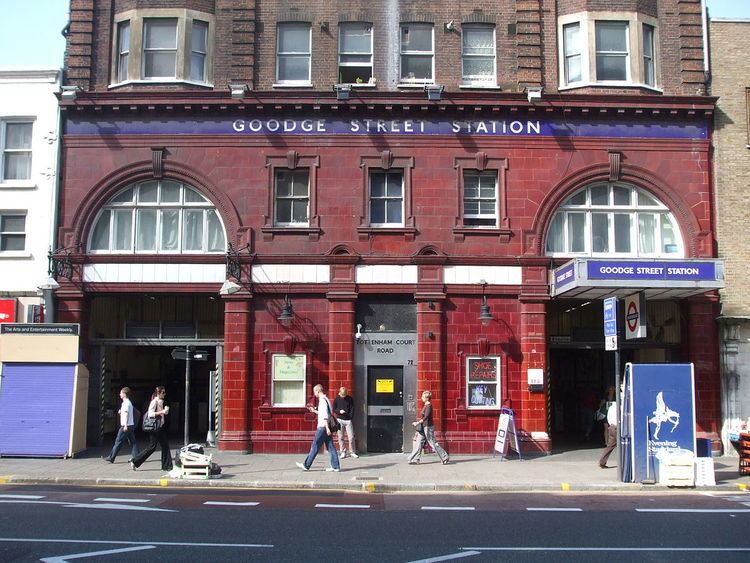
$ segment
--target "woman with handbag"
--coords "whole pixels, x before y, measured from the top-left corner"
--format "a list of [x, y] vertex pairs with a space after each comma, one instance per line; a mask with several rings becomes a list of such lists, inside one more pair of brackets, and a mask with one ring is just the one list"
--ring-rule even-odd
[[408, 458], [408, 464], [418, 464], [421, 458], [422, 448], [426, 440], [439, 457], [444, 465], [449, 463], [450, 457], [436, 440], [434, 430], [433, 411], [431, 403], [432, 394], [429, 390], [422, 393], [422, 400], [424, 404], [421, 413], [421, 418], [412, 423], [416, 430], [414, 446], [412, 451]]
[[129, 461], [131, 467], [134, 471], [153, 454], [159, 444], [161, 447], [161, 466], [163, 471], [171, 471], [173, 467], [172, 459], [164, 425], [165, 417], [169, 411], [169, 406], [164, 406], [164, 400], [166, 393], [164, 386], [158, 386], [155, 390], [148, 408], [143, 420], [143, 430], [149, 433], [149, 446]]

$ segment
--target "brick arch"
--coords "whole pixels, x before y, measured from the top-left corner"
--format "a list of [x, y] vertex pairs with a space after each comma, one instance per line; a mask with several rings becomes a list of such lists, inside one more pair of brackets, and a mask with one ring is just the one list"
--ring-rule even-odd
[[[617, 182], [626, 183], [642, 189], [655, 197], [668, 208], [673, 215], [681, 232], [685, 248], [686, 257], [698, 257], [698, 237], [701, 231], [699, 222], [677, 190], [651, 171], [635, 166], [623, 164], [621, 173]], [[543, 256], [547, 233], [554, 214], [566, 199], [574, 193], [592, 183], [610, 181], [610, 167], [608, 163], [603, 163], [584, 168], [566, 177], [552, 189], [540, 205], [533, 222], [532, 233], [535, 239], [531, 249], [533, 254]]]
[[[71, 227], [72, 237], [75, 243], [81, 243], [85, 249], [89, 234], [99, 210], [111, 200], [118, 192], [133, 184], [154, 179], [153, 162], [149, 160], [136, 162], [116, 170], [104, 177], [92, 187], [86, 200], [80, 208]], [[163, 179], [178, 181], [196, 189], [212, 203], [221, 217], [226, 232], [227, 242], [238, 242], [240, 228], [242, 224], [239, 214], [231, 201], [226, 195], [215, 188], [208, 178], [189, 166], [177, 162], [163, 161]]]

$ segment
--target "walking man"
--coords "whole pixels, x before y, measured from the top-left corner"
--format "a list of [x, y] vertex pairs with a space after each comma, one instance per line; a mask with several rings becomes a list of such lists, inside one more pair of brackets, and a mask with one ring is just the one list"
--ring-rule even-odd
[[322, 385], [318, 384], [313, 387], [314, 394], [318, 401], [317, 409], [311, 406], [307, 408], [312, 412], [317, 413], [317, 427], [310, 451], [304, 463], [296, 462], [296, 466], [305, 471], [309, 470], [321, 446], [325, 444], [330, 456], [330, 467], [326, 468], [326, 471], [339, 472], [340, 468], [338, 454], [328, 425], [328, 421], [333, 411], [331, 404], [324, 392]]
[[607, 442], [606, 447], [599, 460], [599, 465], [602, 469], [607, 468], [607, 462], [610, 455], [617, 445], [617, 413], [616, 402], [613, 401], [609, 403], [606, 420], [608, 425], [607, 432]]
[[[334, 411], [340, 423], [341, 427], [338, 433], [338, 441], [342, 459], [348, 455], [354, 458], [358, 458], [355, 445], [355, 437], [353, 425], [353, 420], [354, 405], [353, 398], [347, 394], [347, 387], [340, 387], [338, 394], [334, 401]], [[345, 443], [344, 434], [348, 437], [349, 448], [348, 453], [344, 447]]]
[[134, 432], [137, 421], [134, 416], [134, 408], [129, 398], [131, 390], [127, 386], [122, 388], [119, 395], [122, 401], [121, 407], [119, 411], [120, 424], [114, 445], [109, 455], [103, 458], [106, 462], [113, 463], [116, 457], [126, 440], [132, 445], [131, 457], [135, 457], [139, 452], [137, 443]]

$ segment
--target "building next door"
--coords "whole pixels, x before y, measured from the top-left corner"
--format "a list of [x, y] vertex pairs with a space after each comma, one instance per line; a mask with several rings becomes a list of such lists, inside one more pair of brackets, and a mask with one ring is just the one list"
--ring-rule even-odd
[[367, 366], [367, 448], [369, 452], [391, 453], [403, 451], [403, 421], [404, 417], [403, 388], [403, 366]]

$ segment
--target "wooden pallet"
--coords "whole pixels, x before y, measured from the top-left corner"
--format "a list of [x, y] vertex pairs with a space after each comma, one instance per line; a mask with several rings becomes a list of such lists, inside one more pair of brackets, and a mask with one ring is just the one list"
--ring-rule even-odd
[[181, 470], [180, 478], [191, 479], [209, 479], [211, 476], [211, 471], [212, 455], [207, 455], [190, 452], [180, 452]]

